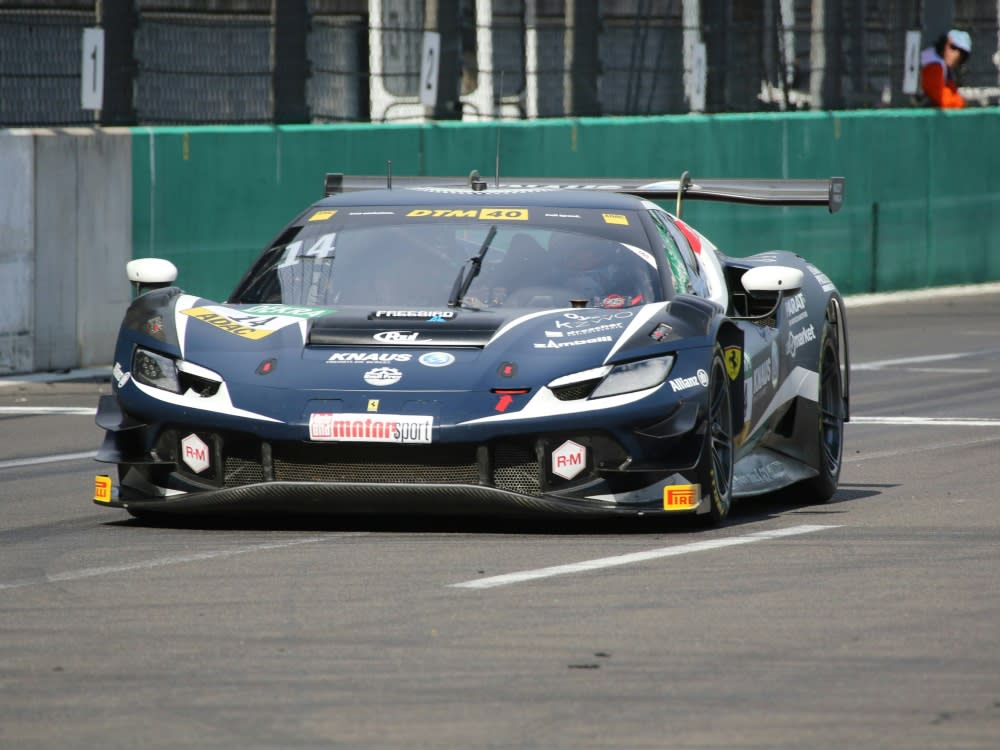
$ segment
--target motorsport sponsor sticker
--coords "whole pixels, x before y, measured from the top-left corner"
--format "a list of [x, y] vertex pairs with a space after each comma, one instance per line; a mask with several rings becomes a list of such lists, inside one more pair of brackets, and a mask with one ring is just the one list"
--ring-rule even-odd
[[700, 387], [706, 388], [709, 383], [709, 378], [707, 372], [703, 369], [699, 369], [694, 377], [681, 377], [668, 380], [673, 391], [676, 392], [687, 390], [691, 388]]
[[474, 218], [491, 221], [501, 220], [527, 220], [530, 216], [527, 208], [481, 208], [479, 209], [413, 209], [406, 214], [407, 217], [416, 218], [430, 217], [437, 218]]
[[579, 336], [589, 336], [597, 333], [601, 333], [621, 329], [624, 323], [610, 323], [583, 329], [573, 329], [566, 331], [555, 330], [557, 331], [546, 330], [545, 335], [550, 338], [574, 337]]
[[565, 479], [572, 479], [582, 472], [586, 467], [586, 447], [571, 440], [567, 440], [551, 452], [551, 467], [552, 473]]
[[614, 339], [610, 336], [601, 336], [585, 339], [555, 342], [551, 340], [544, 343], [533, 343], [535, 349], [559, 349], [584, 345], [605, 342], [610, 342]]
[[421, 355], [418, 360], [421, 365], [435, 368], [449, 366], [455, 362], [455, 356], [447, 352], [430, 352]]
[[337, 212], [336, 210], [318, 210], [307, 220], [311, 222], [314, 221], [324, 221], [329, 219], [333, 217]]
[[250, 313], [257, 315], [274, 315], [308, 319], [319, 317], [336, 312], [336, 310], [331, 308], [302, 306], [295, 306], [280, 304], [260, 304], [245, 308], [244, 307], [243, 312]]
[[752, 370], [752, 396], [755, 396], [772, 381], [772, 359], [769, 357], [756, 365]]
[[181, 440], [181, 454], [183, 462], [196, 473], [201, 473], [210, 467], [209, 446], [196, 434], [192, 433]]
[[363, 377], [366, 383], [373, 386], [385, 386], [392, 385], [400, 381], [402, 377], [402, 372], [395, 368], [389, 367], [379, 367], [366, 371]]
[[416, 331], [398, 330], [378, 332], [372, 336], [373, 340], [385, 344], [407, 344], [428, 343], [434, 340], [427, 338], [420, 338], [420, 332]]
[[94, 494], [93, 498], [95, 502], [110, 503], [112, 498], [112, 480], [110, 476], [106, 475], [97, 475], [95, 479]]
[[806, 308], [806, 303], [805, 296], [800, 292], [783, 300], [783, 310], [787, 319], [786, 323], [790, 326], [795, 324], [808, 317], [808, 311]]
[[789, 356], [794, 357], [799, 347], [816, 340], [815, 330], [812, 323], [796, 332], [789, 332], [787, 336], [785, 350]]
[[664, 487], [663, 496], [663, 509], [667, 511], [684, 510], [692, 510], [697, 508], [700, 503], [700, 486], [696, 484], [691, 484], [687, 485], [671, 485]]
[[742, 350], [737, 346], [726, 346], [723, 351], [723, 356], [727, 373], [731, 381], [735, 381], [739, 375], [742, 362]]
[[309, 438], [315, 441], [338, 441], [392, 443], [432, 443], [433, 416], [359, 413], [311, 413], [309, 423]]
[[353, 364], [376, 364], [398, 362], [409, 362], [413, 355], [407, 353], [389, 353], [367, 352], [335, 352], [328, 357], [325, 363], [332, 364], [340, 364], [344, 363]]
[[609, 224], [626, 226], [629, 224], [627, 216], [621, 214], [607, 213], [603, 213], [602, 217], [605, 223]]
[[435, 319], [447, 320], [452, 319], [456, 316], [456, 312], [449, 310], [378, 310], [373, 313], [372, 318], [377, 319], [387, 318], [392, 319], [418, 319], [422, 320]]
[[180, 310], [179, 312], [226, 332], [248, 339], [257, 340], [264, 338], [281, 329], [289, 326], [298, 324], [298, 318], [291, 316], [267, 315], [254, 315], [222, 306], [213, 305]]

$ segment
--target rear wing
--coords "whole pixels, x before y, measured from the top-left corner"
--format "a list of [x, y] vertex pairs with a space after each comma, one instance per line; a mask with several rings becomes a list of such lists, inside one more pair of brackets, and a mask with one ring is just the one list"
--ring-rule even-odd
[[831, 214], [837, 212], [843, 204], [845, 177], [823, 179], [692, 179], [686, 171], [678, 180], [644, 180], [633, 178], [545, 177], [509, 177], [495, 181], [491, 187], [475, 170], [467, 177], [430, 177], [394, 176], [390, 173], [384, 176], [346, 176], [341, 173], [327, 173], [324, 184], [325, 195], [376, 189], [419, 188], [466, 190], [555, 189], [594, 190], [629, 194], [652, 200], [676, 199], [678, 216], [684, 199], [748, 204], [826, 206]]

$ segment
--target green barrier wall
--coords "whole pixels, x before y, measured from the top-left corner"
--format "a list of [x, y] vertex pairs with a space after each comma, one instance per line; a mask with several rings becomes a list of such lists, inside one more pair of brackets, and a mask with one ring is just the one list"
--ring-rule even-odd
[[843, 174], [847, 179], [845, 208], [832, 217], [823, 209], [686, 203], [682, 215], [730, 254], [740, 256], [775, 248], [795, 250], [824, 269], [846, 294], [1000, 280], [1000, 212], [993, 210], [1000, 196], [1000, 111], [982, 109], [954, 112], [915, 110], [591, 119], [413, 125], [347, 125], [266, 127], [146, 128], [133, 130], [133, 237], [135, 257], [156, 256], [173, 260], [180, 268], [179, 284], [190, 292], [222, 300], [232, 288], [246, 266], [283, 225], [321, 195], [324, 173], [382, 174], [391, 159], [394, 174], [465, 175], [473, 168], [492, 176], [499, 142], [503, 175], [678, 177], [686, 169], [695, 177], [823, 177]]

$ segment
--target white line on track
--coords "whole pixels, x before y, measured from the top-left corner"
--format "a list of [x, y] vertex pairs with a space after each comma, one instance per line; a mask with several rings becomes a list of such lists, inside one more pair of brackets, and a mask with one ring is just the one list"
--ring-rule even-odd
[[59, 454], [37, 457], [5, 460], [0, 462], [0, 469], [15, 468], [25, 466], [35, 465], [92, 458], [96, 456], [96, 451], [89, 451], [75, 453]]
[[882, 416], [852, 416], [849, 425], [909, 425], [932, 426], [960, 426], [983, 427], [1000, 427], [1000, 419], [994, 418], [968, 418], [934, 417]]
[[182, 555], [169, 556], [123, 564], [66, 571], [37, 577], [6, 582], [0, 582], [0, 590], [19, 588], [47, 583], [62, 582], [101, 577], [118, 573], [155, 568], [170, 565], [216, 559], [249, 553], [279, 549], [300, 545], [333, 540], [348, 536], [360, 536], [366, 532], [351, 533], [311, 537], [286, 541], [252, 545], [225, 550], [218, 550]]
[[982, 350], [959, 352], [880, 360], [863, 363], [852, 363], [851, 371], [879, 370], [887, 367], [902, 366], [935, 362], [956, 360], [1000, 353], [1000, 349]]
[[579, 562], [466, 581], [449, 585], [457, 588], [484, 589], [545, 578], [638, 563], [656, 559], [752, 543], [837, 528], [837, 525], [800, 525], [792, 527], [768, 531], [757, 532], [741, 536], [710, 540]]
[[27, 406], [23, 407], [0, 407], [0, 416], [7, 415], [23, 416], [42, 415], [87, 415], [91, 416], [96, 415], [96, 407], [71, 407], [49, 406]]

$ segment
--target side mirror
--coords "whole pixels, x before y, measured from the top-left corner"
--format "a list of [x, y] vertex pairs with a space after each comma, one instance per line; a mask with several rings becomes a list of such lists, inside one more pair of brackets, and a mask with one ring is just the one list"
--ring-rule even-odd
[[801, 270], [784, 266], [760, 266], [747, 270], [741, 278], [741, 283], [745, 290], [751, 294], [782, 292], [788, 293], [793, 292], [801, 288], [804, 275]]
[[150, 290], [168, 286], [176, 280], [177, 274], [177, 267], [168, 260], [156, 258], [144, 258], [133, 260], [127, 263], [126, 268], [127, 277], [138, 295]]

